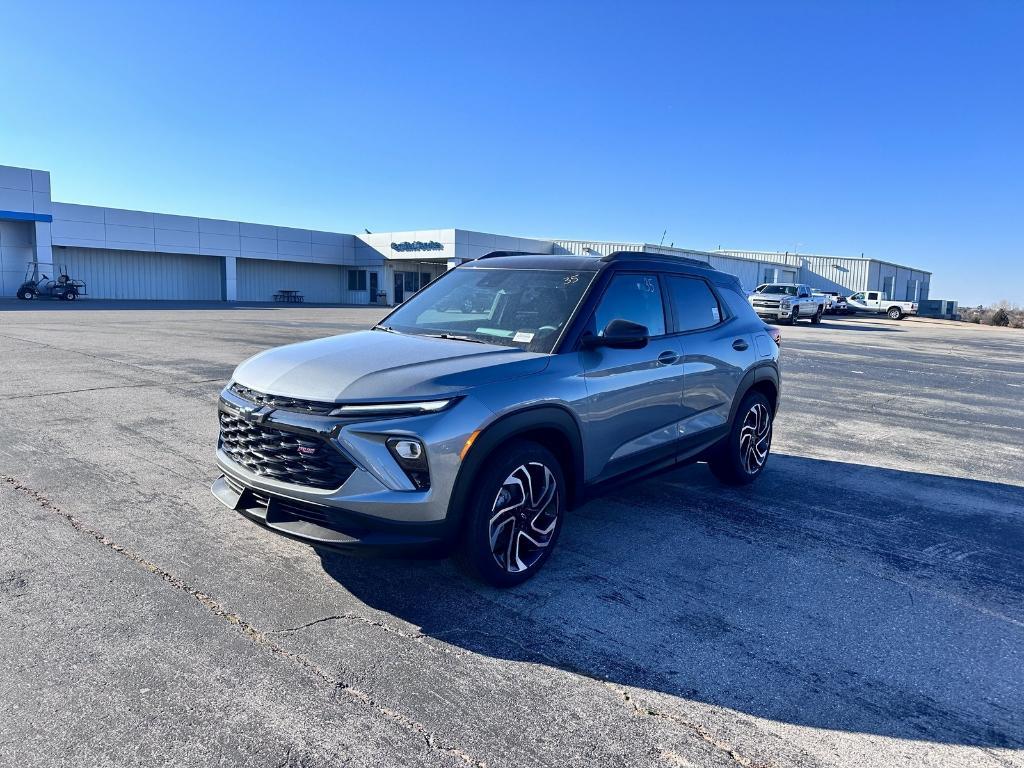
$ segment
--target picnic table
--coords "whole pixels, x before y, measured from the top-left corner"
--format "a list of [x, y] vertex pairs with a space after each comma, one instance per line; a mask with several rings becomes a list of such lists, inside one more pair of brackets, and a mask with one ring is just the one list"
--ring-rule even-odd
[[294, 290], [280, 290], [274, 294], [274, 302], [288, 302], [299, 303], [304, 302], [304, 296], [300, 291]]

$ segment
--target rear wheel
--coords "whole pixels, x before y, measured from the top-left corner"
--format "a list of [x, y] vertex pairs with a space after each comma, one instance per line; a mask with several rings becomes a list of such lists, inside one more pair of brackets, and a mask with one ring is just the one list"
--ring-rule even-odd
[[78, 292], [74, 288], [70, 288], [66, 290], [62, 297], [63, 299], [68, 301], [72, 301], [76, 300], [78, 296]]
[[746, 485], [757, 479], [765, 467], [771, 447], [774, 413], [766, 396], [759, 392], [750, 392], [741, 401], [728, 436], [724, 438], [708, 461], [709, 468], [719, 481], [728, 485]]
[[508, 587], [524, 582], [540, 570], [550, 556], [559, 535], [565, 510], [566, 494], [564, 476], [558, 460], [542, 445], [529, 441], [514, 441], [491, 456], [473, 482], [476, 491], [473, 495], [458, 556], [460, 563], [474, 575], [493, 586]]
[[894, 306], [889, 308], [887, 315], [890, 319], [895, 320], [900, 320], [903, 316], [903, 312], [898, 306]]

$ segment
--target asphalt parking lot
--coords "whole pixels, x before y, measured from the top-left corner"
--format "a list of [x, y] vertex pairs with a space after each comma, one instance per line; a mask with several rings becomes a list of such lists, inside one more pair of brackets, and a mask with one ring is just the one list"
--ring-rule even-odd
[[21, 766], [310, 766], [345, 765], [632, 766], [1024, 766], [1024, 332], [958, 324], [859, 318], [783, 329], [784, 395], [769, 469], [754, 488], [723, 490], [700, 464], [620, 490], [571, 514], [556, 554], [542, 574], [519, 589], [500, 593], [467, 580], [448, 562], [353, 559], [325, 553], [259, 529], [212, 498], [217, 392], [238, 361], [268, 346], [367, 327], [382, 314], [375, 309], [61, 305], [1, 303], [0, 312], [0, 763]]

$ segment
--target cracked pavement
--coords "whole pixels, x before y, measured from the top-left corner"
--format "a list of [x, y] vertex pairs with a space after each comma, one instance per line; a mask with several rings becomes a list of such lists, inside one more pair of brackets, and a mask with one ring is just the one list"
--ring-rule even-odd
[[721, 489], [700, 464], [619, 490], [573, 512], [546, 572], [517, 590], [497, 592], [465, 579], [449, 562], [355, 559], [316, 550], [259, 528], [220, 506], [211, 496], [217, 391], [237, 361], [268, 346], [365, 327], [381, 317], [376, 309], [65, 305], [0, 303], [0, 763], [23, 766], [89, 765], [264, 766], [396, 765], [581, 766], [1024, 766], [1024, 418], [1018, 408], [1024, 382], [1024, 332], [937, 323], [859, 318], [783, 329], [784, 394], [772, 459], [763, 479], [750, 489]]

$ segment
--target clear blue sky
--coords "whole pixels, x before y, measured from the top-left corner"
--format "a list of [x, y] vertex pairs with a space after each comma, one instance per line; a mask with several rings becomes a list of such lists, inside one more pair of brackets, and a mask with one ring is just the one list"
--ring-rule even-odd
[[5, 2], [0, 31], [0, 163], [49, 169], [58, 200], [356, 232], [455, 226], [510, 234], [652, 241], [704, 249], [724, 247], [868, 255], [932, 269], [932, 295], [974, 303], [1005, 298], [1024, 304], [1024, 2], [860, 2], [666, 3], [446, 2], [282, 3], [43, 3]]

